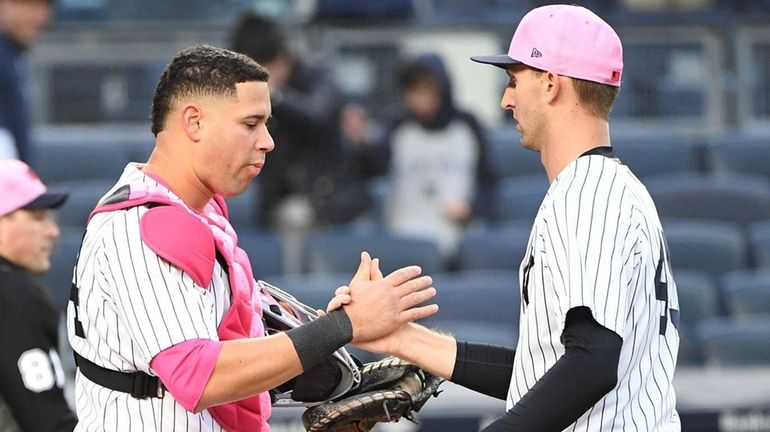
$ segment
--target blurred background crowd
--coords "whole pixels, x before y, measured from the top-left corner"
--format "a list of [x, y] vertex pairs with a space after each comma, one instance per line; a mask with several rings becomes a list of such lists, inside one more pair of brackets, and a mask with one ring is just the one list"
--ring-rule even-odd
[[[385, 270], [416, 263], [435, 278], [441, 312], [430, 323], [469, 339], [515, 345], [518, 320], [518, 268], [533, 220], [548, 184], [537, 154], [522, 150], [510, 113], [496, 108], [506, 81], [505, 75], [468, 61], [471, 54], [505, 52], [516, 22], [532, 7], [551, 2], [532, 0], [63, 0], [0, 0], [0, 24], [5, 34], [14, 25], [4, 3], [31, 2], [43, 5], [27, 17], [32, 30], [50, 24], [37, 43], [18, 41], [0, 49], [0, 87], [16, 81], [19, 91], [0, 101], [0, 154], [16, 152], [51, 186], [67, 188], [71, 199], [57, 212], [62, 233], [47, 280], [64, 310], [69, 292], [71, 268], [87, 218], [97, 199], [113, 184], [128, 161], [145, 161], [153, 142], [147, 118], [154, 85], [168, 60], [180, 49], [199, 43], [218, 45], [247, 54], [269, 69], [273, 116], [269, 126], [277, 145], [249, 192], [229, 200], [231, 218], [254, 265], [255, 276], [288, 290], [313, 307], [324, 304], [333, 288], [346, 282], [363, 248], [380, 257]], [[611, 117], [612, 143], [619, 157], [645, 182], [656, 202], [667, 233], [682, 309], [679, 397], [685, 430], [770, 431], [770, 102], [770, 0], [595, 0], [573, 2], [591, 8], [615, 27], [623, 40], [625, 67], [620, 95]]]

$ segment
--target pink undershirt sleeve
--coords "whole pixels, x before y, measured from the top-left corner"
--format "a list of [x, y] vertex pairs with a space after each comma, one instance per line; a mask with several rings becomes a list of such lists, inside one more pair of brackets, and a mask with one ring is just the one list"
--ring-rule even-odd
[[214, 368], [223, 342], [206, 339], [193, 339], [179, 343], [160, 352], [151, 361], [151, 366], [167, 389], [178, 403], [192, 413], [200, 399]]

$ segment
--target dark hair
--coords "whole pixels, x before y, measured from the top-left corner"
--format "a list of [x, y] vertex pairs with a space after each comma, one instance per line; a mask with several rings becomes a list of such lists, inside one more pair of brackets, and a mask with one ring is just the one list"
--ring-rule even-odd
[[[570, 78], [579, 100], [591, 114], [604, 120], [608, 120], [614, 103], [620, 91], [619, 87], [604, 84], [577, 78], [571, 77]], [[546, 71], [534, 68], [531, 68], [533, 72], [538, 76]]]
[[193, 95], [234, 96], [236, 92], [236, 83], [255, 81], [267, 82], [269, 78], [269, 72], [254, 61], [243, 55], [225, 49], [204, 45], [199, 45], [184, 50], [175, 56], [162, 74], [157, 84], [153, 98], [150, 117], [152, 133], [156, 136], [163, 130], [167, 116], [174, 101], [180, 97]]
[[576, 78], [572, 78], [573, 85], [580, 101], [584, 104], [591, 114], [603, 119], [608, 120], [615, 100], [620, 91], [619, 87], [603, 84]]
[[287, 44], [283, 33], [278, 23], [270, 19], [254, 14], [249, 14], [242, 17], [233, 29], [230, 38], [230, 48], [234, 51], [241, 53], [260, 63], [268, 63], [277, 58], [280, 53], [287, 51]]
[[423, 62], [416, 60], [412, 60], [401, 65], [397, 71], [396, 76], [396, 82], [399, 90], [403, 92], [410, 89], [430, 83], [434, 83], [438, 84], [438, 79], [436, 75], [436, 72]]

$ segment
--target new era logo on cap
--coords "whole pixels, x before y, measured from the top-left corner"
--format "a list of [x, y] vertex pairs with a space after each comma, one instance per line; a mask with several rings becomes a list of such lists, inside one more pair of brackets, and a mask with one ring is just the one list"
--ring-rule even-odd
[[534, 58], [538, 58], [542, 57], [542, 53], [536, 48], [533, 47], [532, 52], [531, 50], [531, 55], [530, 57]]

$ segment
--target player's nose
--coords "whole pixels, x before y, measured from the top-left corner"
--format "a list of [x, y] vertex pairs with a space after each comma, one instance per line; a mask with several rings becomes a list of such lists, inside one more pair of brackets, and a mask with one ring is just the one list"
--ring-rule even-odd
[[500, 104], [501, 108], [505, 110], [513, 110], [514, 106], [513, 92], [511, 88], [506, 88], [503, 93]]
[[256, 142], [256, 146], [258, 150], [265, 152], [271, 152], [275, 148], [275, 144], [272, 136], [269, 132], [267, 128], [264, 128], [264, 133], [260, 135]]

